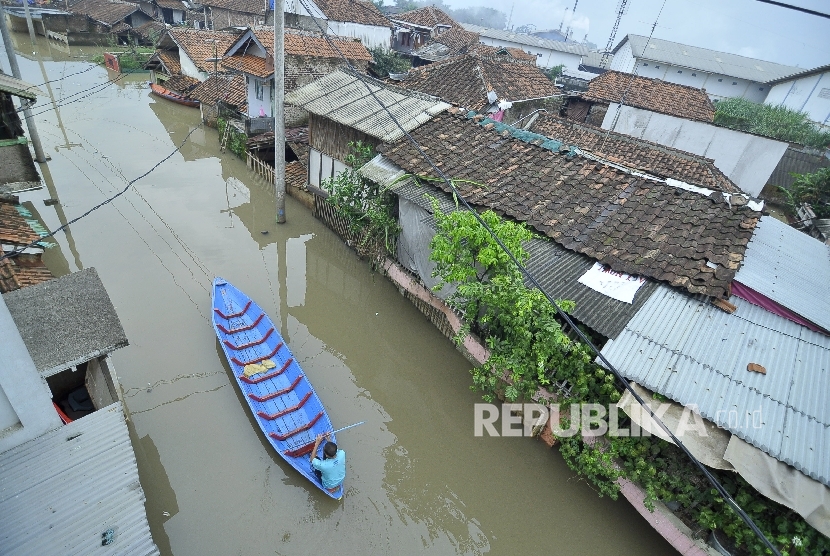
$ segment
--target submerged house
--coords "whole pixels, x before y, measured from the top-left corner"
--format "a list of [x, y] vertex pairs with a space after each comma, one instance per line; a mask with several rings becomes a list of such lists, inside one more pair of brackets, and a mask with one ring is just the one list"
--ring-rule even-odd
[[437, 98], [387, 85], [366, 76], [359, 76], [347, 70], [338, 70], [287, 95], [285, 102], [302, 108], [309, 113], [309, 125], [308, 184], [319, 188], [322, 181], [335, 175], [347, 167], [345, 161], [350, 152], [349, 143], [359, 141], [374, 148], [382, 143], [402, 137], [403, 133], [375, 98], [390, 107], [405, 131], [410, 131], [449, 108], [449, 104]]
[[38, 96], [45, 95], [37, 86], [0, 72], [0, 194], [17, 192], [41, 187], [40, 177], [34, 164], [33, 158], [28, 146], [28, 141], [17, 108], [14, 104], [12, 97], [18, 97], [21, 103], [34, 103]]
[[235, 34], [179, 28], [180, 29], [169, 29], [160, 37], [156, 53], [150, 59], [144, 67], [154, 72], [156, 76], [173, 76], [179, 74], [192, 78], [201, 82], [205, 81], [220, 69], [218, 59], [227, 48], [237, 39]]
[[71, 45], [83, 45], [108, 44], [114, 35], [119, 43], [126, 44], [131, 30], [153, 20], [153, 10], [145, 11], [139, 4], [118, 0], [79, 0], [68, 7], [69, 14], [44, 13], [41, 18], [48, 37], [56, 39]]
[[[249, 135], [273, 130], [274, 78], [273, 53], [273, 28], [261, 30], [247, 29], [225, 50], [222, 65], [225, 71], [240, 72], [245, 77]], [[358, 41], [349, 39], [334, 39], [334, 47], [322, 36], [307, 32], [287, 30], [284, 37], [285, 59], [285, 94], [289, 93], [344, 66], [340, 53], [346, 56], [350, 63], [364, 73], [372, 58], [365, 46]], [[304, 123], [308, 113], [297, 107], [285, 106], [285, 124], [290, 127]], [[267, 120], [262, 127], [256, 119]]]

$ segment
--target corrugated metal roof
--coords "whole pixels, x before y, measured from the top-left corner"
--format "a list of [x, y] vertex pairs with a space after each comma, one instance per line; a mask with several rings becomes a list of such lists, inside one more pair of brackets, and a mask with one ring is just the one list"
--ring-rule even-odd
[[773, 80], [767, 82], [768, 85], [772, 86], [783, 82], [802, 78], [821, 73], [825, 73], [830, 71], [830, 64], [827, 65], [819, 66], [815, 68], [804, 70], [797, 73]]
[[771, 216], [763, 216], [759, 221], [748, 244], [742, 264], [735, 276], [735, 280], [773, 300], [825, 329], [830, 331], [830, 247]]
[[[585, 255], [569, 251], [549, 240], [538, 238], [530, 241], [524, 247], [531, 254], [526, 267], [546, 292], [556, 299], [568, 299], [576, 302], [576, 307], [572, 314], [578, 320], [606, 337], [615, 338], [650, 296], [658, 284], [650, 280], [638, 291], [633, 304], [621, 302], [604, 295], [578, 282], [579, 278], [596, 262]], [[448, 213], [459, 209], [452, 196], [429, 184], [419, 183], [410, 178], [404, 178], [405, 172], [392, 162], [378, 155], [358, 171], [364, 176], [393, 191], [399, 196], [410, 201], [431, 213], [432, 209], [431, 198], [437, 199], [442, 212]]]
[[[700, 299], [693, 298], [661, 285], [615, 340], [608, 342], [601, 353], [627, 378], [685, 405], [696, 404], [702, 416], [776, 458], [796, 468], [812, 478], [830, 486], [830, 375], [830, 337], [812, 331], [734, 296], [729, 301], [738, 307], [734, 314], [729, 314]], [[766, 374], [747, 371], [749, 362], [765, 366]]]
[[26, 98], [30, 100], [35, 100], [38, 95], [43, 96], [44, 92], [35, 85], [9, 75], [0, 72], [0, 92], [4, 92], [16, 96]]
[[434, 97], [389, 86], [365, 76], [359, 77], [349, 72], [338, 70], [285, 96], [285, 102], [299, 106], [314, 114], [325, 117], [363, 132], [385, 142], [395, 141], [404, 135], [383, 107], [388, 109], [407, 132], [426, 122], [435, 115], [448, 109], [450, 105]]
[[483, 27], [477, 25], [461, 23], [461, 25], [465, 30], [479, 34], [482, 37], [486, 37], [491, 39], [515, 43], [545, 49], [571, 53], [579, 55], [587, 55], [591, 50], [582, 44], [551, 40], [538, 37], [531, 35]]
[[95, 269], [91, 267], [84, 270], [4, 294], [3, 298], [40, 373], [48, 376], [128, 345], [128, 341], [112, 302]]
[[[139, 480], [136, 460], [120, 402], [111, 405], [0, 454], [0, 543], [4, 554], [109, 554], [158, 555], [159, 551], [152, 539], [144, 505], [145, 496]], [[114, 532], [113, 544], [102, 546], [102, 534], [111, 528]]]
[[634, 57], [723, 75], [763, 83], [803, 71], [803, 69], [708, 49], [691, 46], [661, 39], [630, 34], [613, 49], [615, 54], [627, 39], [631, 44]]
[[544, 239], [533, 239], [523, 247], [531, 254], [526, 267], [546, 292], [554, 298], [571, 300], [576, 303], [572, 316], [592, 329], [609, 338], [615, 338], [649, 298], [657, 287], [657, 283], [649, 280], [638, 290], [632, 304], [613, 299], [578, 282], [579, 278], [596, 262], [585, 255], [567, 250], [552, 241]]

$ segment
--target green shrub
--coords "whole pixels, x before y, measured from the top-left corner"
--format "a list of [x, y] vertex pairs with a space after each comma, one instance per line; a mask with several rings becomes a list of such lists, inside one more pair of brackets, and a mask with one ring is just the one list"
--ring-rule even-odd
[[810, 121], [805, 113], [796, 111], [780, 106], [754, 103], [743, 98], [729, 98], [716, 103], [715, 124], [737, 130], [761, 135], [780, 140], [818, 148], [825, 148], [830, 146], [830, 132], [820, 130]]

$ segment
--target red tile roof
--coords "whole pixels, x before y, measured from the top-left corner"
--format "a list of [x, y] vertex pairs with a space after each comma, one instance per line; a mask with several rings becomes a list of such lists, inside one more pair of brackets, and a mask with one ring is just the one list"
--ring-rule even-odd
[[431, 41], [439, 43], [449, 47], [451, 54], [457, 54], [466, 53], [468, 48], [471, 46], [479, 44], [479, 34], [465, 31], [461, 26], [457, 25], [431, 38]]
[[451, 27], [457, 26], [457, 23], [443, 11], [434, 6], [427, 6], [395, 15], [390, 18], [395, 21], [408, 23], [419, 26], [433, 28], [438, 25], [447, 25]]
[[11, 197], [12, 200], [0, 199], [0, 242], [24, 246], [40, 239], [41, 235], [32, 228], [29, 224], [26, 217], [18, 209], [19, 205], [16, 197]]
[[179, 57], [179, 52], [177, 51], [157, 50], [156, 55], [170, 75], [174, 75], [181, 74], [181, 67]]
[[200, 84], [200, 81], [191, 77], [179, 74], [171, 76], [170, 78], [161, 83], [167, 89], [178, 93], [187, 97], [191, 91]]
[[533, 124], [532, 131], [563, 142], [634, 170], [641, 170], [657, 177], [671, 178], [701, 187], [733, 193], [740, 192], [739, 188], [715, 166], [714, 160], [622, 134], [542, 113]]
[[47, 269], [40, 256], [22, 255], [0, 261], [0, 293], [7, 293], [25, 287], [41, 283], [54, 278], [53, 274]]
[[232, 42], [236, 39], [236, 35], [226, 33], [188, 29], [171, 29], [167, 31], [177, 44], [201, 71], [208, 73], [213, 73], [213, 62], [205, 61], [214, 57], [214, 52], [218, 58], [225, 52]]
[[298, 160], [287, 163], [285, 169], [285, 181], [287, 186], [292, 186], [302, 190], [306, 189], [307, 179], [307, 168]]
[[712, 122], [714, 118], [715, 108], [704, 90], [692, 87], [615, 71], [608, 71], [589, 81], [589, 90], [581, 96], [588, 101], [604, 103], [619, 103], [623, 96], [625, 105], [697, 121]]
[[203, 103], [211, 105], [216, 103], [218, 99], [239, 108], [247, 106], [247, 90], [244, 76], [240, 74], [231, 75], [225, 74], [221, 74], [216, 76], [212, 76], [194, 88], [188, 96]]
[[265, 78], [273, 75], [274, 71], [273, 64], [268, 65], [265, 58], [260, 57], [249, 54], [243, 55], [236, 55], [224, 58], [221, 64], [225, 69], [247, 73], [261, 78]]
[[[729, 287], [760, 215], [746, 207], [730, 207], [719, 194], [712, 198], [626, 173], [614, 167], [565, 152], [554, 152], [555, 145], [538, 146], [542, 141], [516, 129], [491, 122], [480, 125], [481, 115], [469, 120], [461, 110], [453, 109], [451, 113], [442, 113], [410, 133], [446, 175], [453, 179], [459, 191], [473, 205], [491, 208], [505, 215], [527, 223], [567, 249], [584, 254], [622, 272], [650, 277], [690, 291], [720, 298], [728, 297]], [[386, 157], [410, 174], [438, 177], [407, 139], [378, 148]], [[449, 188], [442, 183], [436, 182], [446, 192]]]
[[[53, 276], [42, 261], [40, 254], [22, 254], [0, 261], [0, 293], [4, 293], [51, 279]], [[30, 214], [25, 208], [18, 204], [18, 198], [14, 196], [4, 196], [0, 201], [0, 242], [17, 247], [27, 246], [43, 237], [32, 228]]]
[[359, 0], [315, 0], [314, 2], [317, 6], [329, 20], [343, 22], [350, 22], [373, 26], [391, 27], [391, 23], [372, 2]]
[[553, 96], [562, 92], [534, 65], [468, 54], [455, 57], [410, 70], [406, 78], [395, 84], [405, 88], [440, 97], [450, 103], [469, 108], [478, 109], [488, 104], [487, 97], [488, 91], [495, 91], [500, 100], [515, 100]]

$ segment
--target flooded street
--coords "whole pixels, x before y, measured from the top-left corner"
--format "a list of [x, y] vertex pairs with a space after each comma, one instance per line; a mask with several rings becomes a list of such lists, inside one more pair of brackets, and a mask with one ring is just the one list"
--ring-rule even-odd
[[[20, 195], [52, 230], [126, 187], [127, 182], [145, 173], [187, 139], [182, 149], [119, 197], [61, 233], [44, 259], [56, 275], [95, 266], [113, 301], [131, 344], [112, 355], [125, 397], [153, 537], [164, 555], [447, 554], [661, 555], [673, 552], [627, 502], [601, 498], [569, 470], [558, 453], [531, 439], [473, 437], [473, 404], [481, 398], [471, 390], [470, 363], [384, 278], [376, 274], [291, 196], [286, 199], [287, 224], [276, 227], [273, 191], [230, 152], [219, 153], [217, 130], [200, 126], [199, 111], [149, 96], [148, 73], [119, 76], [82, 59], [95, 49], [56, 49], [56, 42], [32, 48], [27, 36], [16, 34], [22, 78], [45, 89], [47, 79], [55, 104], [42, 97], [33, 108], [44, 149], [53, 159], [41, 167], [48, 187]], [[273, 452], [247, 411], [210, 325], [210, 287], [213, 276], [222, 276], [252, 297], [278, 324], [337, 427], [365, 420], [366, 424], [337, 436], [349, 456], [345, 496], [339, 503], [323, 495]], [[54, 207], [43, 204], [48, 197], [60, 200]]]

